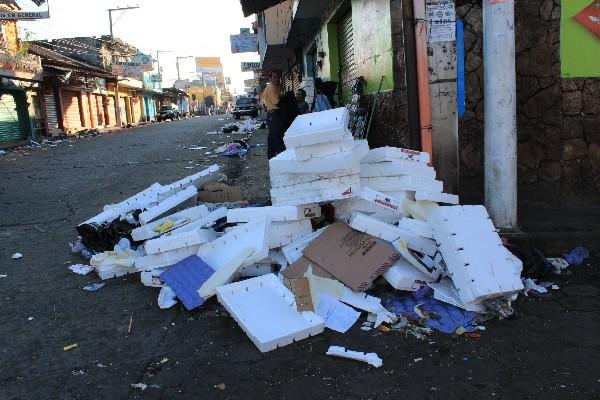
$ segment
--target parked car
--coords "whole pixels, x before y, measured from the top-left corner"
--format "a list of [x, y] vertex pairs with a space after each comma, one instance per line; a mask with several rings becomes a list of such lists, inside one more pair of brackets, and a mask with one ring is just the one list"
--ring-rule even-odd
[[232, 113], [235, 119], [239, 119], [243, 116], [250, 116], [253, 118], [257, 118], [259, 114], [259, 106], [258, 102], [256, 98], [246, 97], [241, 97], [236, 100], [236, 103], [233, 109]]
[[166, 119], [176, 120], [180, 119], [181, 115], [177, 107], [173, 105], [169, 106], [162, 106], [159, 111], [156, 118], [158, 122], [168, 120]]

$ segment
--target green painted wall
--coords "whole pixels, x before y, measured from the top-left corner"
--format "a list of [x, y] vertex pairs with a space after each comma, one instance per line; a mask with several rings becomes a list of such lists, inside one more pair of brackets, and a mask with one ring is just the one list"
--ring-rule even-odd
[[[363, 94], [376, 93], [381, 77], [385, 75], [382, 90], [390, 90], [394, 89], [390, 5], [390, 0], [351, 0], [356, 70], [357, 76], [364, 76], [366, 83]], [[334, 16], [320, 31], [316, 38], [317, 51], [322, 51], [326, 53], [319, 75], [324, 80], [338, 80], [339, 65], [336, 16]]]

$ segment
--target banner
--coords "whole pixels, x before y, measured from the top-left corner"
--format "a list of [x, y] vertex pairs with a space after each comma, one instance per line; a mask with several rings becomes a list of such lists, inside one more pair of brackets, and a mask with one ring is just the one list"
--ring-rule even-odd
[[140, 52], [139, 51], [136, 55], [131, 58], [131, 62], [138, 63], [140, 66], [140, 70], [143, 72], [149, 72], [153, 70], [153, 66], [152, 57], [148, 55], [146, 55]]
[[561, 77], [600, 77], [600, 0], [570, 0], [561, 2], [560, 50], [561, 56]]
[[246, 33], [244, 34], [234, 35], [230, 35], [231, 49], [231, 54], [250, 52], [258, 52], [258, 44], [257, 35], [252, 33]]
[[203, 73], [222, 74], [223, 70], [221, 62], [220, 57], [195, 57], [196, 65], [196, 73]]
[[48, 2], [45, 0], [23, 0], [13, 1], [12, 0], [0, 2], [0, 20], [28, 20], [45, 19], [50, 18]]
[[242, 72], [251, 72], [255, 71], [260, 70], [260, 62], [241, 62], [241, 68]]

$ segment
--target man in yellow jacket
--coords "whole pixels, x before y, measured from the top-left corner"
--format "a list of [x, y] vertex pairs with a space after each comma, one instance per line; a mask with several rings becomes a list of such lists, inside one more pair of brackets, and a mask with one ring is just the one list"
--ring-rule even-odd
[[281, 96], [281, 72], [277, 70], [272, 70], [269, 75], [270, 80], [266, 87], [262, 93], [261, 98], [267, 109], [267, 126], [269, 130], [267, 144], [267, 153], [269, 160], [285, 150], [285, 146], [283, 140], [283, 122], [279, 107], [279, 103]]

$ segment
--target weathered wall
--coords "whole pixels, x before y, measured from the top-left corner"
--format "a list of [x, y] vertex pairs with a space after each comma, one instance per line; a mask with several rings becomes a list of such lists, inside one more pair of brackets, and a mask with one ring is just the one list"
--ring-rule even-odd
[[[549, 203], [555, 205], [596, 202], [600, 197], [600, 79], [561, 79], [560, 74], [560, 0], [523, 0], [515, 3], [516, 39], [518, 145], [518, 167], [519, 197], [520, 201]], [[461, 190], [463, 194], [481, 195], [483, 191], [483, 74], [482, 47], [482, 17], [480, 3], [457, 3], [457, 15], [465, 20], [465, 31], [467, 110], [459, 124]]]
[[285, 41], [285, 35], [287, 34], [292, 18], [292, 9], [293, 1], [287, 0], [264, 11], [266, 32], [266, 44], [283, 44]]

